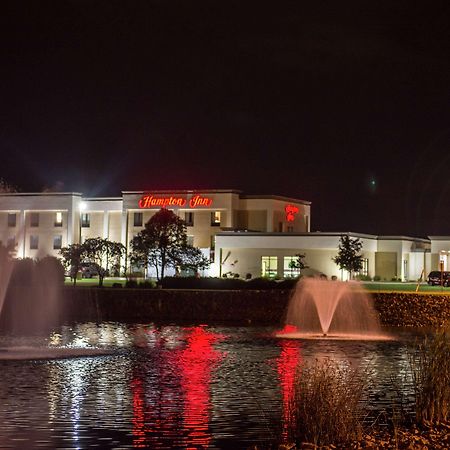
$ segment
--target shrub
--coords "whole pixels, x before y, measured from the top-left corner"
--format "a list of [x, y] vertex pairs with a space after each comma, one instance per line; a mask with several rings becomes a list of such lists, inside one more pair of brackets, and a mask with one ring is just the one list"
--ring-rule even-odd
[[294, 413], [296, 421], [295, 436], [298, 442], [305, 441], [317, 445], [344, 444], [356, 439], [359, 439], [362, 433], [362, 422], [364, 402], [368, 400], [364, 397], [370, 381], [368, 368], [364, 369], [340, 365], [336, 362], [327, 359], [323, 361], [317, 361], [311, 365], [304, 365], [298, 370], [294, 404]]
[[153, 289], [156, 287], [156, 283], [154, 281], [150, 280], [147, 280], [140, 282], [138, 285], [139, 288], [149, 289]]
[[136, 280], [132, 279], [126, 281], [125, 286], [127, 288], [137, 288], [138, 286], [138, 284]]
[[379, 275], [375, 275], [373, 278], [373, 282], [374, 281], [378, 282], [381, 281], [381, 277]]
[[372, 278], [370, 276], [366, 275], [357, 275], [356, 278], [357, 280], [362, 281], [372, 281]]
[[449, 420], [450, 396], [450, 334], [448, 329], [441, 328], [434, 337], [425, 339], [423, 343], [419, 345], [417, 355], [410, 354], [410, 363], [413, 375], [413, 380], [415, 393], [416, 419], [418, 423], [422, 424], [426, 422], [440, 422]]

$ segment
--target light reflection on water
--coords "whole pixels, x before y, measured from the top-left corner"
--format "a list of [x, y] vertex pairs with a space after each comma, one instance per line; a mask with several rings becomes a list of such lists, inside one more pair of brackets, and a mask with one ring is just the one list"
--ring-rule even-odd
[[17, 340], [6, 336], [0, 337], [0, 346], [13, 345], [98, 346], [114, 350], [113, 355], [42, 361], [0, 361], [0, 448], [156, 448], [246, 448], [257, 443], [263, 445], [278, 440], [284, 441], [288, 439], [292, 416], [290, 410], [294, 387], [294, 370], [300, 362], [327, 357], [355, 365], [370, 365], [375, 374], [377, 383], [370, 394], [376, 411], [391, 406], [395, 398], [397, 384], [402, 387], [406, 401], [411, 407], [411, 381], [408, 375], [407, 342], [411, 337], [390, 342], [299, 341], [273, 338], [274, 329], [269, 327], [178, 326], [132, 325], [112, 323], [97, 324], [87, 323], [64, 328], [45, 338], [34, 336]]

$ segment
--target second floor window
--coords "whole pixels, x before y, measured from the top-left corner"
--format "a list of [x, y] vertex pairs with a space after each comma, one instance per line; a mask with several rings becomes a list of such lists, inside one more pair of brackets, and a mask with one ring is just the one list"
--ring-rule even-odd
[[186, 212], [185, 214], [185, 218], [186, 226], [193, 226], [194, 224], [194, 217], [193, 212]]
[[38, 227], [39, 225], [39, 213], [31, 213], [30, 220], [30, 226], [33, 227]]
[[55, 235], [53, 241], [53, 249], [61, 249], [62, 245], [62, 236], [60, 235]]
[[90, 214], [86, 213], [82, 213], [81, 216], [81, 227], [85, 228], [89, 228], [90, 226]]
[[220, 226], [221, 224], [221, 212], [219, 211], [215, 211], [211, 213], [211, 226]]
[[133, 223], [134, 227], [141, 227], [143, 224], [143, 213], [141, 212], [135, 212], [134, 214], [134, 218]]
[[8, 213], [8, 227], [16, 227], [16, 217], [17, 217], [16, 213]]
[[56, 212], [55, 217], [55, 227], [61, 227], [63, 223], [62, 212]]

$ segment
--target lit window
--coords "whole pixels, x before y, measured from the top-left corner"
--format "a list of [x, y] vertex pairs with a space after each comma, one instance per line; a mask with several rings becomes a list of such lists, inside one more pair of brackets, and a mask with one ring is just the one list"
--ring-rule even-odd
[[31, 213], [30, 220], [30, 226], [33, 227], [38, 227], [39, 225], [39, 213]]
[[35, 250], [38, 249], [39, 245], [39, 236], [35, 235], [30, 235], [30, 248], [31, 250]]
[[294, 278], [299, 276], [300, 274], [300, 269], [295, 267], [298, 261], [298, 257], [296, 256], [286, 256], [284, 257], [283, 266], [283, 274], [284, 278]]
[[134, 227], [141, 227], [143, 224], [143, 213], [141, 212], [135, 212], [134, 215], [134, 221], [133, 223]]
[[194, 224], [194, 216], [193, 212], [185, 212], [185, 218], [186, 226], [193, 226]]
[[81, 227], [85, 228], [89, 228], [90, 226], [90, 214], [86, 213], [82, 213], [81, 216]]
[[263, 256], [261, 259], [261, 271], [263, 277], [268, 277], [272, 278], [276, 276], [277, 274], [278, 259], [277, 256]]
[[8, 213], [8, 227], [16, 227], [16, 217], [17, 217], [16, 213]]
[[221, 222], [221, 212], [219, 211], [215, 211], [211, 213], [211, 226], [220, 226]]
[[55, 219], [55, 227], [62, 227], [63, 222], [62, 213], [63, 212], [56, 212]]
[[362, 258], [362, 267], [360, 273], [361, 275], [366, 276], [368, 275], [369, 271], [369, 260], [366, 258]]
[[53, 249], [61, 249], [62, 245], [62, 235], [55, 235], [53, 241]]

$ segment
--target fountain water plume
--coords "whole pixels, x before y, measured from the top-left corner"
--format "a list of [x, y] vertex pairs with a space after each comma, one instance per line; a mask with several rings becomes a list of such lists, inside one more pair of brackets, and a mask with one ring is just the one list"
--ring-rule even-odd
[[378, 315], [373, 306], [372, 299], [359, 283], [353, 282], [330, 281], [325, 279], [313, 278], [304, 278], [297, 283], [289, 302], [286, 318], [286, 326], [295, 327], [296, 332], [289, 331], [278, 335], [287, 338], [319, 338], [350, 339], [371, 339], [378, 340], [391, 339], [387, 335], [382, 333]]

